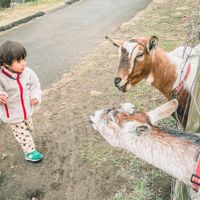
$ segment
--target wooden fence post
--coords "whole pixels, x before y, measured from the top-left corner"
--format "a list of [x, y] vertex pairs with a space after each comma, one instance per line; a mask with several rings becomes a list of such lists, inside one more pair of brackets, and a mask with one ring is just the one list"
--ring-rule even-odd
[[200, 115], [197, 110], [196, 105], [199, 109], [200, 107], [200, 58], [199, 60], [197, 74], [197, 79], [194, 88], [193, 96], [194, 94], [194, 100], [192, 97], [191, 102], [189, 113], [187, 125], [186, 130], [189, 131], [197, 133], [200, 132]]
[[187, 186], [183, 183], [178, 180], [176, 180], [174, 191], [173, 200], [187, 200], [191, 199], [189, 197], [189, 195], [187, 191]]
[[[186, 130], [189, 132], [200, 133], [200, 115], [196, 107], [200, 108], [200, 58], [199, 60], [197, 74], [196, 79], [197, 79], [195, 83], [193, 93], [193, 97], [191, 98], [191, 102], [189, 112], [187, 125]], [[173, 200], [188, 200], [190, 199], [189, 195], [187, 191], [187, 186], [181, 182], [177, 180], [175, 185], [175, 189], [174, 193]]]

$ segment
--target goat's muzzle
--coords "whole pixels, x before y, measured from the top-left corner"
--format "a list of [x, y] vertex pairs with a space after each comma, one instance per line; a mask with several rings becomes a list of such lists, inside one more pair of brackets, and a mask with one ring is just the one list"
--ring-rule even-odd
[[122, 85], [121, 81], [122, 83], [122, 78], [118, 77], [115, 77], [114, 82], [115, 86], [117, 87], [119, 91], [124, 92], [128, 91], [127, 90], [127, 86], [129, 83], [129, 81], [128, 81], [124, 84]]
[[115, 86], [119, 88], [119, 83], [120, 83], [122, 79], [119, 77], [115, 77], [114, 82]]

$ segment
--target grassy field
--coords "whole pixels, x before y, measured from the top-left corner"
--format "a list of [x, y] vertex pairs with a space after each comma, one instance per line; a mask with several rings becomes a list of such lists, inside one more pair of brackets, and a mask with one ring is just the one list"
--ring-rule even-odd
[[[172, 191], [171, 184], [171, 179], [160, 171], [139, 160], [131, 155], [127, 155], [126, 152], [117, 151], [111, 147], [111, 148], [106, 145], [98, 144], [98, 141], [94, 140], [92, 146], [95, 146], [95, 150], [91, 154], [91, 149], [86, 145], [82, 154], [82, 159], [94, 167], [99, 168], [105, 165], [111, 165], [117, 167], [117, 176], [121, 177], [127, 184], [122, 184], [121, 190], [119, 190], [111, 200], [168, 200]], [[121, 27], [112, 37], [116, 38], [127, 39], [139, 36], [149, 37], [153, 35], [159, 36], [160, 44], [167, 52], [179, 46], [184, 44], [185, 38], [188, 30], [189, 22], [189, 18], [193, 8], [198, 2], [194, 0], [178, 0], [174, 1], [166, 0], [155, 0], [145, 11], [140, 13], [132, 20], [122, 25]], [[121, 101], [125, 100], [134, 104], [141, 110], [148, 110], [167, 100], [159, 93], [154, 88], [148, 87], [144, 81], [134, 88], [132, 92], [126, 94], [125, 97], [119, 97], [118, 91], [108, 86], [106, 93], [113, 97], [117, 96]], [[102, 64], [107, 65], [109, 71], [110, 62], [105, 59], [106, 56], [117, 60], [116, 53], [110, 49], [107, 52], [105, 49], [100, 51], [95, 52], [95, 54], [100, 54], [93, 57], [93, 62], [96, 61], [95, 63], [88, 62], [84, 67], [88, 66], [87, 71], [85, 68], [81, 75], [81, 76], [85, 77], [92, 68], [97, 69], [103, 73], [104, 69], [99, 68]], [[161, 126], [170, 127], [175, 126], [175, 122], [173, 118], [168, 118], [160, 123]], [[104, 64], [100, 62], [98, 58], [104, 60]]]
[[[45, 153], [46, 158], [43, 171], [38, 167], [38, 172], [41, 176], [35, 177], [36, 183], [40, 183], [39, 179], [46, 180], [45, 184], [37, 186], [45, 193], [45, 197], [57, 192], [61, 194], [65, 192], [72, 197], [77, 197], [77, 190], [73, 189], [78, 187], [79, 199], [82, 200], [86, 190], [84, 186], [87, 185], [89, 194], [95, 192], [97, 200], [169, 200], [171, 192], [171, 179], [168, 175], [137, 158], [133, 155], [123, 150], [115, 148], [106, 143], [101, 136], [95, 133], [88, 121], [89, 115], [98, 109], [105, 107], [111, 107], [123, 102], [131, 102], [141, 110], [147, 111], [167, 100], [158, 91], [142, 82], [135, 87], [130, 93], [122, 94], [114, 87], [113, 80], [118, 64], [118, 50], [106, 41], [95, 49], [93, 54], [89, 55], [78, 65], [74, 69], [70, 74], [64, 76], [62, 80], [54, 85], [46, 94], [40, 110], [35, 119], [37, 123], [38, 138], [41, 138], [40, 145], [44, 144], [49, 148]], [[178, 46], [183, 44], [187, 33], [189, 22], [188, 20], [193, 7], [198, 2], [194, 0], [154, 0], [145, 10], [141, 12], [129, 22], [125, 23], [114, 32], [110, 34], [113, 38], [129, 39], [136, 36], [149, 37], [155, 35], [159, 38], [161, 47], [168, 51], [173, 49]], [[21, 181], [27, 179], [27, 184], [29, 181], [30, 174], [34, 176], [34, 171], [28, 172], [29, 176], [27, 178], [23, 173], [27, 166], [20, 161], [20, 155], [15, 156], [13, 149], [14, 145], [8, 145], [7, 153], [10, 156], [4, 161], [0, 161], [2, 168], [7, 170], [7, 166], [11, 166], [13, 159], [18, 168], [16, 173], [24, 175], [18, 178], [20, 186], [18, 185], [13, 172], [0, 174], [0, 185], [5, 190], [1, 190], [6, 193], [6, 189], [10, 187], [9, 194], [11, 197], [14, 190], [17, 193], [23, 192], [25, 184], [21, 186]], [[38, 11], [44, 8], [49, 9], [50, 4], [44, 3], [48, 1], [42, 1], [20, 5], [14, 8], [6, 9], [0, 11], [0, 22], [3, 18], [4, 22], [13, 20], [14, 16], [21, 18], [20, 13], [31, 13], [28, 11]], [[53, 190], [51, 186], [52, 176], [52, 170], [57, 167], [63, 171], [60, 183], [62, 189]], [[54, 158], [67, 154], [67, 159], [59, 165], [57, 160], [52, 162], [52, 154]], [[171, 117], [159, 124], [165, 126], [174, 126], [174, 121]], [[51, 6], [57, 6], [63, 2], [58, 0], [57, 2], [51, 1]], [[4, 130], [2, 143], [6, 143], [7, 134]], [[13, 181], [17, 188], [12, 188], [9, 184]], [[69, 149], [65, 152], [62, 151], [58, 152], [59, 149], [64, 150], [68, 147]], [[78, 183], [85, 180], [81, 186]], [[72, 178], [68, 174], [73, 174]], [[48, 139], [44, 138], [48, 135]], [[3, 181], [1, 177], [5, 177]]]

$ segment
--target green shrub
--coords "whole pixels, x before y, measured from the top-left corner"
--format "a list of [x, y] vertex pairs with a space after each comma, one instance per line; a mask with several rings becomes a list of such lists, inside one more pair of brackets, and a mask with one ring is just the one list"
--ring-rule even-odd
[[37, 0], [25, 0], [25, 2], [35, 2], [39, 0]]
[[10, 7], [11, 0], [1, 0], [0, 3], [0, 7], [2, 8], [6, 8]]

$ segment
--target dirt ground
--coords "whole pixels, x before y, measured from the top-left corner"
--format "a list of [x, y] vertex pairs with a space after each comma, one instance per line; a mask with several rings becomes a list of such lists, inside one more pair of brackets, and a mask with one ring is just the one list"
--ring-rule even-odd
[[[130, 92], [125, 94], [120, 93], [114, 86], [113, 82], [113, 78], [117, 69], [118, 59], [117, 50], [106, 41], [94, 49], [94, 54], [86, 56], [70, 73], [63, 75], [62, 79], [44, 92], [42, 104], [33, 117], [35, 128], [33, 136], [39, 151], [44, 154], [43, 162], [35, 164], [25, 161], [21, 150], [5, 123], [0, 125], [0, 132], [1, 136], [0, 145], [0, 200], [119, 200], [170, 200], [172, 178], [160, 171], [140, 160], [133, 155], [123, 150], [112, 147], [96, 132], [92, 128], [89, 122], [89, 116], [96, 110], [106, 107], [111, 107], [119, 104], [123, 102], [130, 102], [136, 105], [140, 110], [148, 110], [157, 106], [166, 100], [159, 92], [142, 82]], [[185, 20], [190, 13], [192, 5], [195, 1], [183, 0], [176, 1], [166, 0], [155, 0], [147, 9], [139, 13], [135, 18], [119, 27], [112, 35], [112, 37], [121, 38], [129, 38], [135, 36], [145, 36], [156, 35], [160, 38], [161, 44], [167, 51], [179, 45], [183, 42], [186, 31], [187, 23]], [[173, 120], [169, 118], [160, 125], [172, 126]]]

